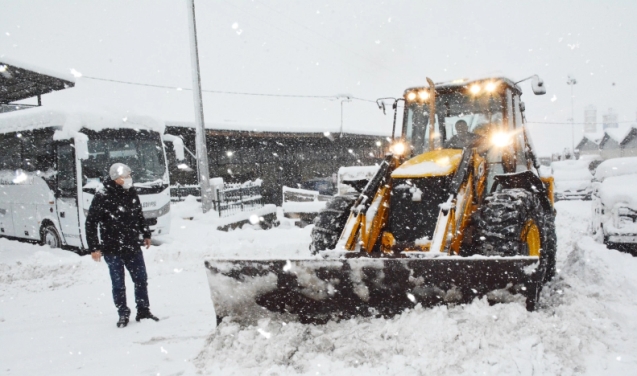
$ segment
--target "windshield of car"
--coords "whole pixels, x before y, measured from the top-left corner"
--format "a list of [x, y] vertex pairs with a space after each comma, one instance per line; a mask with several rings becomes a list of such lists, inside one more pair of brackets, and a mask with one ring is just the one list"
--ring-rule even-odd
[[[438, 133], [436, 139], [437, 145], [443, 145], [457, 135], [456, 123], [462, 119], [466, 122], [469, 132], [478, 136], [485, 136], [492, 128], [496, 129], [501, 126], [504, 118], [503, 112], [505, 107], [503, 95], [497, 93], [481, 95], [468, 95], [465, 91], [457, 90], [436, 95], [436, 107], [435, 128]], [[406, 141], [414, 148], [414, 154], [419, 154], [429, 150], [430, 109], [428, 104], [416, 100], [407, 102], [404, 119], [404, 129]]]
[[82, 166], [83, 184], [107, 176], [111, 165], [118, 162], [128, 165], [132, 171], [131, 175], [136, 185], [140, 183], [162, 183], [166, 168], [163, 150], [159, 136], [152, 138], [137, 139], [133, 138], [127, 139], [111, 139], [105, 138], [89, 139], [88, 143], [89, 155], [88, 159], [82, 161]]

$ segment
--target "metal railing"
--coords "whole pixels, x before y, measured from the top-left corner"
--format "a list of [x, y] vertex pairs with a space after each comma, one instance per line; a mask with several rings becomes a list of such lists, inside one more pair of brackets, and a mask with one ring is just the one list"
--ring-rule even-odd
[[183, 185], [177, 184], [170, 187], [171, 201], [175, 202], [184, 201], [187, 196], [191, 195], [195, 197], [200, 201], [200, 189], [199, 185]]
[[214, 205], [215, 209], [219, 212], [220, 217], [227, 216], [245, 211], [251, 211], [263, 207], [263, 202], [261, 194], [261, 186], [260, 182], [247, 182], [243, 184], [224, 184], [223, 190], [217, 189], [216, 191]]
[[[261, 191], [261, 180], [247, 182], [242, 184], [234, 183], [224, 183], [222, 189], [216, 188], [214, 194], [213, 206], [214, 210], [218, 212], [220, 217], [229, 216], [239, 212], [255, 210], [264, 206]], [[199, 202], [201, 198], [199, 185], [181, 185], [177, 184], [170, 187], [171, 200], [174, 202], [184, 201], [187, 196], [191, 195], [196, 197]]]

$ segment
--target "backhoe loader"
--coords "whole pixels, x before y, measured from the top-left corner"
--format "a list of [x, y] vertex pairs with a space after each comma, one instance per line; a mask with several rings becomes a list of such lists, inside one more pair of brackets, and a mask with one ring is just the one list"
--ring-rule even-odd
[[[428, 78], [428, 86], [407, 89], [402, 98], [393, 99], [395, 129], [397, 108], [404, 107], [401, 137], [395, 140], [374, 177], [366, 183], [357, 195], [335, 196], [314, 221], [310, 248], [315, 258], [296, 260], [209, 260], [205, 263], [217, 319], [230, 316], [234, 320], [252, 322], [267, 314], [308, 323], [319, 323], [358, 316], [392, 316], [417, 305], [464, 304], [485, 296], [490, 303], [524, 301], [529, 312], [536, 308], [541, 287], [555, 274], [556, 235], [552, 177], [540, 177], [539, 167], [525, 123], [524, 110], [519, 83], [505, 78], [496, 77], [482, 80], [462, 80], [436, 84]], [[534, 93], [545, 94], [544, 82], [532, 75]]]

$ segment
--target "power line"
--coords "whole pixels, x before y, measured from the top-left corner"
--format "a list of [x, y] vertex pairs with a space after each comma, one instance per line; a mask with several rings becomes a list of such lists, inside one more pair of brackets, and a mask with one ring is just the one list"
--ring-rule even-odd
[[[332, 96], [310, 95], [286, 94], [257, 93], [249, 92], [222, 91], [216, 90], [208, 90], [202, 89], [203, 92], [218, 94], [240, 95], [253, 96], [273, 97], [290, 98], [322, 99], [331, 100], [338, 100], [345, 97], [356, 100], [367, 102], [375, 103], [375, 101], [357, 97], [349, 96]], [[139, 86], [167, 89], [176, 90], [184, 90], [191, 91], [191, 88], [186, 88], [162, 85], [144, 83], [109, 79], [83, 75], [82, 78], [100, 81], [110, 82], [124, 84]]]

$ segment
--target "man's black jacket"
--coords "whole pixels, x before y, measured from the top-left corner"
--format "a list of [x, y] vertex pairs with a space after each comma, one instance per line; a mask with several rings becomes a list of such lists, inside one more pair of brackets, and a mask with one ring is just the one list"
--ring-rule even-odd
[[[86, 221], [86, 230], [88, 246], [91, 252], [99, 250], [104, 254], [110, 255], [119, 254], [131, 250], [139, 250], [140, 244], [139, 235], [142, 234], [144, 239], [151, 239], [151, 233], [145, 222], [139, 197], [134, 187], [126, 190], [116, 183], [109, 177], [103, 179], [104, 190], [98, 190], [91, 204]], [[100, 235], [98, 239], [98, 224]]]

